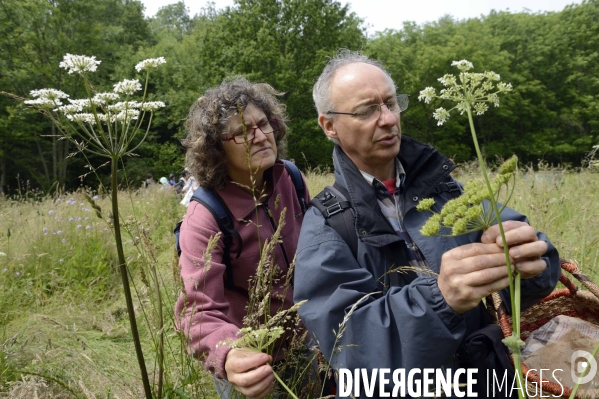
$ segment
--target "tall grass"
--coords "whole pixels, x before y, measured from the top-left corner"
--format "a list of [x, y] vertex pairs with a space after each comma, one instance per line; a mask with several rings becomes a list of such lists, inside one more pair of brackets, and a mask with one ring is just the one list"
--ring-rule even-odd
[[[103, 210], [101, 220], [81, 191], [52, 197], [28, 196], [11, 199], [0, 199], [0, 304], [0, 397], [21, 398], [124, 398], [138, 398], [143, 396], [117, 265], [108, 211], [110, 199], [102, 196], [95, 202]], [[170, 191], [155, 190], [122, 192], [121, 217], [125, 230], [125, 250], [129, 263], [142, 343], [147, 356], [148, 371], [157, 370], [157, 349], [163, 337], [164, 398], [217, 398], [210, 376], [204, 372], [200, 363], [187, 355], [173, 324], [172, 310], [179, 290], [178, 269], [173, 252], [172, 225], [185, 214], [185, 208], [178, 204], [179, 199]], [[598, 198], [599, 174], [584, 169], [581, 173], [541, 165], [540, 170], [521, 169], [510, 206], [527, 215], [534, 227], [545, 232], [560, 251], [562, 257], [579, 261], [582, 271], [599, 281], [599, 203]], [[309, 170], [306, 174], [309, 190], [314, 196], [325, 186], [333, 183], [333, 174]], [[475, 165], [462, 165], [456, 172], [456, 179], [464, 181], [479, 175]], [[163, 330], [158, 328], [156, 280], [160, 283], [160, 298], [163, 305]]]

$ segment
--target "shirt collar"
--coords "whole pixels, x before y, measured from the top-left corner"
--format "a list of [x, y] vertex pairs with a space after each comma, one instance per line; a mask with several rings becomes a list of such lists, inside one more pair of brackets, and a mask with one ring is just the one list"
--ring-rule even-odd
[[[395, 173], [396, 181], [396, 191], [401, 188], [405, 180], [406, 175], [403, 167], [400, 161], [395, 157], [395, 163], [396, 175]], [[374, 182], [377, 181], [380, 185], [384, 187], [384, 184], [373, 176], [361, 170], [360, 171], [362, 175], [368, 183], [376, 187]]]

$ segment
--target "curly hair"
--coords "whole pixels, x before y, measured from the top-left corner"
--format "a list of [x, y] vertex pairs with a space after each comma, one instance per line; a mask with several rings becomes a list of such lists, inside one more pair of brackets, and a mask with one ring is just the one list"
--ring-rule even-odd
[[229, 117], [238, 112], [238, 107], [244, 110], [250, 102], [263, 111], [268, 119], [277, 119], [279, 128], [274, 134], [277, 149], [277, 159], [284, 157], [286, 152], [285, 138], [287, 131], [287, 118], [284, 105], [278, 101], [277, 96], [283, 95], [267, 83], [253, 83], [244, 78], [235, 78], [208, 90], [191, 107], [185, 125], [187, 137], [181, 141], [186, 150], [186, 168], [193, 174], [201, 187], [218, 189], [223, 188], [228, 174], [225, 151], [221, 137], [229, 133]]

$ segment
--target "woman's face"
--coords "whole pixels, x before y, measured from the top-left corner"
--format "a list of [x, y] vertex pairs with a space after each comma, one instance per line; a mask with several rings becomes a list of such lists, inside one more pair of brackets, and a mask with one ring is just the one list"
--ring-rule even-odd
[[[266, 134], [259, 128], [255, 130], [254, 137], [249, 146], [249, 151], [251, 170], [257, 174], [256, 179], [261, 180], [264, 171], [274, 165], [277, 157], [277, 148], [273, 132]], [[236, 143], [234, 139], [227, 141], [223, 141], [223, 145], [225, 152], [229, 177], [234, 181], [245, 184], [249, 183], [250, 171], [246, 157], [246, 145]], [[252, 103], [249, 103], [243, 113], [243, 118], [248, 134], [250, 134], [252, 128], [267, 125], [268, 119], [262, 110]], [[225, 137], [231, 137], [235, 134], [243, 130], [241, 116], [237, 114], [229, 117], [229, 132]], [[263, 128], [268, 131], [273, 129]]]

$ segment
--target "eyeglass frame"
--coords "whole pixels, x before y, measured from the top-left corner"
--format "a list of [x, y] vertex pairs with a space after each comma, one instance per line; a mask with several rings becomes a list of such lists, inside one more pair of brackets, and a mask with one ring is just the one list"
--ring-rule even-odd
[[[395, 97], [397, 101], [397, 105], [399, 108], [399, 113], [403, 112], [408, 109], [409, 101], [409, 94], [396, 94]], [[354, 117], [358, 117], [359, 112], [340, 112], [332, 110], [329, 110], [325, 113], [328, 115], [349, 115]], [[382, 103], [378, 104], [371, 104], [364, 106], [366, 107], [378, 106], [379, 118], [380, 116], [381, 108], [384, 104], [390, 112], [394, 112], [388, 107], [394, 104], [388, 103]], [[399, 99], [401, 97], [403, 100], [405, 97], [406, 106], [402, 109]]]
[[[235, 144], [246, 144], [245, 138], [251, 135], [251, 139], [247, 139], [247, 143], [251, 144], [256, 136], [256, 129], [259, 129], [264, 135], [271, 134], [275, 133], [280, 127], [277, 118], [267, 119], [266, 123], [270, 125], [274, 129], [270, 132], [264, 132], [260, 126], [252, 127], [245, 127], [246, 135], [238, 136], [239, 133], [243, 132], [244, 128], [232, 134], [225, 136], [221, 136], [221, 141], [228, 142], [233, 140]], [[244, 141], [238, 142], [236, 141], [236, 137], [240, 137]]]

